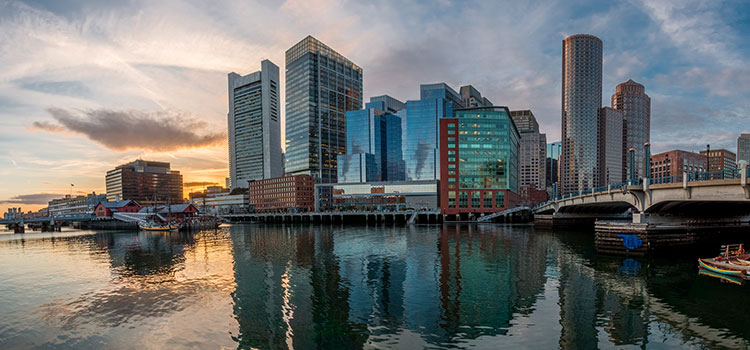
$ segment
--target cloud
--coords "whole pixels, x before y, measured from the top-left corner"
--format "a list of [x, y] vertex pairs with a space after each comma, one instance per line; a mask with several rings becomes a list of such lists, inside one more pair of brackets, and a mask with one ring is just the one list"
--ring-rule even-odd
[[63, 132], [67, 130], [65, 127], [45, 121], [34, 121], [32, 124], [31, 129], [34, 130], [39, 130], [51, 132]]
[[203, 130], [208, 124], [204, 122], [196, 120], [187, 114], [175, 112], [147, 112], [134, 110], [120, 111], [105, 109], [93, 109], [84, 111], [79, 115], [75, 115], [66, 110], [58, 108], [47, 108], [49, 113], [60, 125], [42, 121], [36, 121], [32, 124], [32, 128], [53, 132], [68, 131], [84, 135], [90, 139], [112, 150], [123, 151], [134, 149], [157, 151], [165, 151], [214, 145], [224, 141], [226, 136], [222, 133], [208, 133], [200, 134], [195, 130]]
[[59, 194], [45, 193], [37, 193], [35, 194], [31, 194], [17, 195], [5, 200], [0, 200], [0, 203], [13, 204], [35, 205], [46, 204], [51, 200], [57, 198], [63, 197], [64, 196]]
[[185, 182], [184, 184], [183, 182], [183, 187], [198, 187], [209, 186], [218, 185], [218, 183], [214, 182]]

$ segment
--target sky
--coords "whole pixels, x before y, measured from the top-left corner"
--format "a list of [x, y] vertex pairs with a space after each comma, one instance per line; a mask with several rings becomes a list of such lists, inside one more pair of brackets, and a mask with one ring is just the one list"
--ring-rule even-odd
[[357, 2], [330, 0], [246, 1], [108, 1], [90, 0], [60, 1], [0, 1], [0, 212], [12, 206], [32, 210], [44, 207], [48, 200], [66, 194], [105, 193], [105, 171], [138, 158], [171, 162], [173, 170], [180, 170], [186, 185], [224, 184], [227, 173], [227, 72], [246, 74], [259, 70], [261, 60], [269, 59], [281, 68], [281, 109], [284, 113], [284, 51], [310, 34], [362, 67], [365, 99], [386, 93], [403, 101], [418, 98], [420, 83], [445, 82], [455, 88], [470, 83], [493, 102], [514, 109], [532, 109], [549, 141], [560, 140], [561, 42], [567, 36], [580, 33], [593, 34], [604, 41], [603, 106], [608, 106], [617, 84], [632, 79], [644, 85], [651, 98], [651, 139], [654, 153], [676, 149], [698, 151], [707, 145], [735, 150], [737, 135], [750, 129], [750, 1], [641, 0], [623, 1], [418, 1], [378, 0]]

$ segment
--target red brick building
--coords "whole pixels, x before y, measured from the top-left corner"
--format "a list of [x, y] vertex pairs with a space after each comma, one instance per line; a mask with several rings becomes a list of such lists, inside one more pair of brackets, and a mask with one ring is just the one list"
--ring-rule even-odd
[[136, 201], [130, 200], [123, 200], [119, 201], [110, 202], [110, 201], [98, 203], [94, 209], [94, 212], [97, 218], [111, 218], [115, 212], [128, 213], [136, 213], [142, 208]]
[[546, 189], [537, 189], [535, 184], [528, 184], [530, 185], [521, 186], [520, 189], [521, 204], [529, 206], [533, 206], [540, 203], [547, 201], [548, 195]]
[[482, 107], [478, 108], [456, 109], [454, 118], [440, 118], [440, 205], [442, 213], [459, 217], [471, 214], [488, 214], [502, 211], [516, 206], [520, 203], [519, 188], [519, 167], [520, 135], [510, 116], [510, 111], [505, 107]]
[[667, 152], [651, 155], [651, 167], [650, 175], [651, 179], [681, 175], [686, 171], [689, 173], [702, 172], [706, 170], [706, 156], [696, 153], [679, 150], [673, 150]]
[[[710, 162], [709, 167], [709, 171], [723, 170], [727, 170], [732, 171], [737, 170], [736, 154], [728, 150], [724, 149], [711, 149], [708, 161]], [[706, 158], [707, 151], [704, 150], [700, 152], [703, 157]]]
[[274, 178], [250, 181], [248, 186], [249, 204], [251, 208], [256, 212], [285, 212], [291, 210], [303, 212], [313, 211], [314, 207], [314, 182], [312, 176], [308, 175], [284, 175], [286, 176]]

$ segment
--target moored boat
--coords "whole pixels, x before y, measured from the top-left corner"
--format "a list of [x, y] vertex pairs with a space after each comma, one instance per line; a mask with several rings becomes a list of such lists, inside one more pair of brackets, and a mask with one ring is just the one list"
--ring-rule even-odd
[[736, 244], [732, 245], [726, 245], [722, 246], [720, 255], [715, 258], [698, 259], [699, 267], [710, 272], [727, 276], [732, 276], [750, 278], [750, 259], [750, 254], [745, 254], [745, 252], [742, 244]]
[[177, 222], [161, 224], [150, 220], [147, 221], [145, 220], [138, 223], [140, 229], [148, 231], [176, 231], [180, 229], [181, 225]]

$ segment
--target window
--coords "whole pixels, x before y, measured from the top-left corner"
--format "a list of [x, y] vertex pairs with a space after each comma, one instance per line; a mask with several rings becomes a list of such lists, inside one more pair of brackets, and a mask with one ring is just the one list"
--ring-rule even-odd
[[495, 192], [495, 207], [498, 208], [503, 208], [504, 206], [504, 193], [506, 192], [500, 191], [499, 192]]
[[484, 202], [483, 207], [486, 208], [491, 208], [492, 206], [492, 192], [484, 192], [484, 198], [483, 196]]
[[468, 206], [468, 196], [467, 192], [460, 192], [459, 197], [459, 207], [462, 208], [467, 208]]
[[471, 203], [472, 208], [479, 208], [480, 206], [480, 192], [478, 191], [474, 191], [471, 196], [472, 198], [472, 205]]
[[456, 206], [456, 192], [454, 191], [449, 191], [448, 194], [448, 204], [449, 208], [455, 208]]

